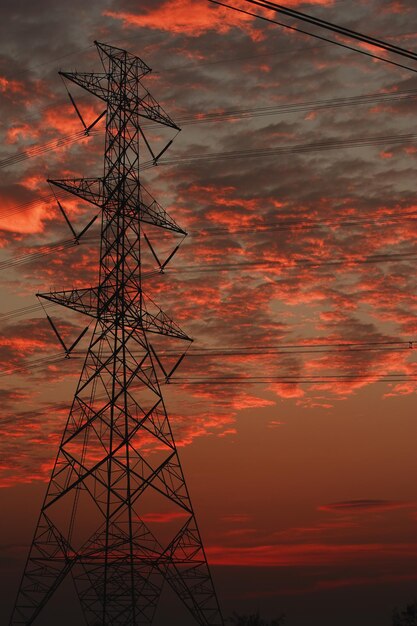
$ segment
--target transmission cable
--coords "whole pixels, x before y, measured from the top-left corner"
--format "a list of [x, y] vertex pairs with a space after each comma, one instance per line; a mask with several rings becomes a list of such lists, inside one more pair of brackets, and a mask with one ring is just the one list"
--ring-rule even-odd
[[417, 60], [417, 53], [395, 45], [375, 37], [367, 35], [355, 30], [344, 27], [294, 9], [289, 8], [271, 1], [272, 0], [245, 0], [247, 3], [274, 11], [296, 19], [342, 35], [381, 49], [413, 60]]
[[[407, 90], [393, 93], [367, 94], [349, 97], [310, 101], [302, 101], [299, 103], [293, 103], [254, 108], [239, 108], [227, 110], [220, 112], [208, 112], [191, 116], [177, 117], [176, 122], [182, 126], [201, 124], [226, 120], [235, 120], [260, 117], [306, 111], [338, 108], [364, 105], [371, 104], [378, 104], [414, 100], [417, 96], [417, 90]], [[154, 124], [146, 123], [141, 126], [144, 128], [154, 126]]]
[[232, 263], [217, 263], [202, 265], [187, 265], [174, 268], [165, 269], [164, 273], [173, 273], [177, 274], [194, 273], [203, 273], [227, 271], [240, 271], [244, 268], [256, 268], [260, 270], [286, 269], [288, 272], [295, 268], [309, 268], [342, 266], [350, 270], [353, 266], [367, 264], [390, 263], [412, 261], [417, 258], [417, 252], [411, 252], [409, 253], [390, 253], [377, 255], [373, 255], [363, 258], [356, 258], [342, 257], [330, 260], [310, 259], [308, 258], [296, 259], [287, 263], [281, 260], [247, 261], [243, 261]]
[[99, 241], [99, 237], [85, 237], [81, 239], [74, 238], [60, 241], [41, 247], [33, 252], [28, 253], [9, 258], [2, 261], [0, 261], [0, 271], [38, 260], [53, 253], [62, 251], [76, 246], [82, 243], [89, 243]]
[[[387, 144], [393, 145], [408, 144], [415, 142], [417, 138], [417, 133], [407, 133], [409, 134], [367, 137], [341, 140], [334, 140], [304, 144], [296, 144], [292, 146], [282, 146], [264, 149], [249, 149], [226, 152], [217, 152], [185, 155], [162, 159], [158, 161], [158, 165], [174, 165], [201, 162], [224, 161], [255, 157], [269, 157], [290, 154], [299, 154], [313, 152], [318, 152], [344, 148], [383, 146]], [[154, 166], [153, 160], [143, 163], [142, 169], [149, 169]]]
[[[148, 271], [142, 276], [145, 278], [165, 273], [177, 274], [218, 272], [223, 271], [236, 271], [245, 268], [255, 268], [268, 270], [284, 268], [290, 270], [300, 267], [310, 268], [332, 266], [340, 266], [351, 267], [357, 265], [414, 261], [417, 257], [417, 252], [406, 252], [402, 253], [390, 253], [375, 255], [363, 258], [353, 258], [343, 257], [326, 260], [305, 258], [299, 259], [286, 263], [280, 260], [253, 260], [225, 263], [217, 263], [202, 265], [182, 265], [175, 268], [168, 267]], [[6, 259], [0, 263], [0, 271], [36, 261], [55, 252], [75, 247], [79, 242], [90, 243], [99, 241], [99, 237], [86, 237], [81, 240], [74, 239], [64, 240], [40, 248], [34, 252]]]
[[6, 369], [0, 371], [0, 377], [4, 377], [23, 372], [26, 374], [27, 372], [31, 372], [43, 369], [47, 365], [55, 364], [68, 358], [65, 353], [55, 353], [55, 354], [29, 361], [25, 364], [12, 366]]
[[57, 306], [55, 303], [49, 302], [44, 302], [43, 306], [39, 303], [34, 304], [23, 307], [3, 313], [0, 313], [0, 322], [4, 322], [9, 320], [13, 320], [19, 317], [26, 317], [26, 316], [39, 311], [43, 308], [51, 308]]
[[[304, 217], [263, 222], [259, 222], [236, 228], [232, 227], [200, 226], [200, 230], [188, 233], [190, 238], [205, 237], [212, 234], [221, 235], [254, 234], [276, 230], [320, 229], [326, 227], [351, 227], [370, 224], [377, 225], [377, 222], [382, 222], [386, 225], [392, 222], [414, 222], [417, 217], [417, 211], [409, 212], [395, 212], [388, 214], [351, 218], [343, 216], [316, 218]], [[40, 196], [32, 200], [14, 206], [8, 210], [0, 211], [0, 221], [22, 212], [33, 209], [45, 203], [49, 203], [55, 199], [53, 194]], [[67, 196], [66, 192], [57, 187], [55, 194], [60, 200]], [[165, 236], [165, 232], [160, 235]]]
[[[378, 352], [409, 352], [415, 349], [415, 342], [411, 341], [409, 342], [388, 342], [384, 343], [380, 342], [362, 344], [338, 344], [323, 346], [314, 346], [302, 345], [285, 348], [285, 346], [265, 349], [254, 347], [244, 349], [244, 348], [212, 350], [205, 350], [189, 351], [187, 358], [228, 357], [250, 356], [259, 357], [279, 355], [306, 354], [312, 355], [317, 354], [348, 354]], [[180, 353], [172, 353], [171, 356], [180, 356]]]
[[[262, 107], [247, 109], [233, 109], [219, 113], [215, 112], [198, 115], [179, 117], [176, 121], [182, 126], [219, 122], [227, 120], [245, 120], [251, 118], [255, 118], [316, 110], [323, 110], [331, 108], [338, 108], [371, 104], [377, 104], [413, 100], [417, 98], [417, 90], [402, 91], [394, 94], [370, 94], [348, 98], [341, 98], [279, 105], [268, 107]], [[20, 152], [0, 160], [0, 168], [7, 167], [78, 142], [83, 139], [99, 135], [100, 131], [96, 129], [91, 129], [88, 134], [83, 130], [54, 139], [39, 145], [33, 145]], [[156, 123], [146, 122], [140, 126], [145, 129], [156, 127]], [[170, 160], [164, 160], [157, 163], [166, 163]], [[148, 162], [148, 166], [154, 163]]]
[[224, 228], [205, 226], [198, 232], [190, 232], [189, 237], [193, 239], [201, 237], [206, 237], [214, 235], [219, 236], [228, 236], [248, 234], [251, 235], [258, 235], [272, 231], [310, 230], [327, 228], [364, 226], [370, 224], [374, 226], [379, 226], [378, 222], [382, 222], [381, 226], [386, 226], [392, 224], [407, 222], [417, 222], [417, 211], [413, 211], [408, 213], [392, 213], [388, 215], [380, 215], [351, 219], [341, 217], [343, 216], [333, 218], [313, 219], [307, 217], [291, 220], [275, 221], [251, 224], [245, 227], [233, 228], [235, 227]]
[[[217, 123], [227, 120], [241, 120], [315, 110], [323, 110], [331, 108], [338, 108], [371, 104], [377, 104], [413, 100], [417, 98], [417, 90], [408, 90], [390, 94], [367, 94], [360, 96], [312, 101], [254, 108], [240, 108], [228, 110], [221, 112], [209, 112], [202, 115], [198, 114], [180, 117], [176, 120], [181, 126], [196, 125], [207, 123]], [[87, 135], [84, 130], [78, 131], [47, 142], [43, 144], [30, 146], [24, 150], [0, 161], [0, 168], [8, 167], [24, 161], [78, 142], [83, 139], [101, 134], [98, 129], [91, 129]], [[140, 126], [145, 129], [156, 127], [156, 123], [146, 122]]]
[[358, 53], [368, 57], [376, 59], [397, 67], [416, 73], [417, 69], [411, 67], [388, 59], [383, 57], [349, 45], [328, 38], [299, 28], [294, 26], [289, 25], [270, 18], [235, 7], [217, 0], [207, 0], [210, 2], [241, 13], [278, 25], [288, 30], [294, 31], [332, 44]]
[[31, 158], [40, 156], [48, 152], [57, 150], [63, 147], [69, 146], [83, 139], [88, 139], [99, 134], [99, 130], [92, 130], [87, 134], [84, 130], [71, 134], [65, 135], [59, 138], [51, 140], [47, 143], [33, 146], [30, 146], [21, 152], [15, 154], [0, 161], [0, 169], [14, 165]]
[[239, 385], [272, 384], [276, 383], [282, 385], [308, 384], [313, 385], [323, 384], [327, 385], [332, 384], [352, 384], [356, 382], [373, 383], [395, 384], [407, 382], [417, 382], [417, 376], [374, 374], [370, 375], [364, 374], [355, 374], [347, 375], [311, 376], [303, 376], [297, 375], [261, 377], [244, 377], [240, 378], [216, 377], [201, 378], [179, 377], [170, 380], [169, 384], [186, 386], [191, 385], [214, 385], [218, 386], [229, 385]]
[[[309, 343], [287, 344], [282, 344], [266, 346], [241, 346], [214, 348], [204, 347], [187, 350], [187, 359], [204, 357], [205, 358], [215, 357], [242, 356], [263, 356], [297, 354], [333, 354], [346, 353], [352, 355], [356, 353], [380, 351], [408, 352], [416, 350], [417, 340], [377, 341], [351, 342], [341, 342], [336, 340], [332, 343], [321, 343], [313, 342]], [[173, 349], [158, 351], [158, 357], [179, 357], [183, 355], [183, 352]], [[140, 355], [131, 354], [140, 359]], [[108, 354], [104, 350], [103, 354]]]
[[[393, 377], [397, 383], [397, 377], [401, 376], [405, 380], [416, 380], [409, 377], [405, 379], [403, 374], [339, 374], [312, 376], [287, 374], [255, 376], [209, 376], [205, 373], [200, 375], [196, 374], [188, 376], [178, 377], [169, 380], [170, 384], [216, 384], [237, 384], [247, 382], [251, 383], [284, 382], [290, 383], [299, 382], [315, 382], [319, 379], [325, 379], [327, 383], [331, 379], [344, 382], [340, 379], [352, 380], [371, 379], [375, 378], [378, 383], [382, 377], [385, 382], [390, 382]], [[399, 352], [407, 351], [417, 342], [412, 341], [408, 342], [369, 342], [362, 344], [356, 343], [336, 344], [327, 344], [327, 348], [320, 351], [330, 354], [341, 352], [352, 355], [359, 351], [372, 352], [374, 346], [382, 347], [387, 345], [387, 350]], [[0, 377], [8, 376], [22, 372], [30, 372], [37, 371], [48, 365], [79, 357], [78, 351], [74, 351], [70, 355], [61, 352], [31, 360], [21, 365], [14, 365], [0, 371]], [[236, 355], [236, 352], [212, 352], [208, 350], [201, 353], [189, 353], [188, 357], [200, 356], [211, 357]], [[268, 356], [272, 354], [293, 354], [306, 353], [298, 350], [304, 344], [292, 344], [293, 351], [279, 352], [259, 352], [254, 356]], [[251, 352], [238, 352], [239, 356], [252, 356]], [[183, 354], [172, 351], [169, 356], [177, 356]], [[358, 347], [363, 344], [363, 351]], [[344, 347], [342, 351], [339, 346]], [[388, 346], [398, 346], [389, 348]], [[310, 354], [315, 352], [306, 352]]]

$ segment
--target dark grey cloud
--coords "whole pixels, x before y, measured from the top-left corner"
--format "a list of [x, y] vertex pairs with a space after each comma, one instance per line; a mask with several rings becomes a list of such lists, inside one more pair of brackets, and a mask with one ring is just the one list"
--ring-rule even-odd
[[362, 499], [356, 500], [337, 502], [319, 506], [319, 510], [329, 512], [342, 513], [381, 512], [407, 508], [414, 508], [416, 504], [415, 502], [409, 502], [392, 500], [378, 499]]

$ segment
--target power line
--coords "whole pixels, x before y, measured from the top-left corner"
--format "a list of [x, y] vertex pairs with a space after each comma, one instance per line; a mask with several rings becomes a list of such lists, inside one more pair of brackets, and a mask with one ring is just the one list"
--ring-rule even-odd
[[69, 134], [49, 141], [43, 144], [29, 146], [24, 150], [8, 157], [4, 159], [0, 160], [0, 168], [8, 167], [19, 163], [30, 158], [36, 157], [44, 154], [70, 145], [83, 139], [87, 139], [93, 135], [99, 134], [95, 131], [92, 131], [87, 135], [84, 130], [78, 132]]
[[[349, 218], [341, 216], [321, 218], [301, 217], [297, 219], [261, 222], [237, 228], [226, 228], [207, 226], [201, 225], [199, 231], [189, 233], [189, 238], [205, 237], [210, 234], [223, 235], [252, 234], [260, 234], [263, 232], [276, 231], [314, 229], [320, 229], [326, 227], [352, 227], [370, 224], [376, 225], [379, 221], [385, 225], [398, 222], [416, 221], [417, 215], [417, 211], [409, 212], [394, 212], [389, 214], [377, 215], [369, 215], [368, 217], [354, 218]], [[40, 196], [32, 200], [16, 205], [8, 210], [0, 211], [0, 221], [6, 219], [16, 214], [42, 206], [43, 204], [52, 202], [55, 198], [53, 194]], [[56, 196], [61, 199], [66, 196], [64, 191], [57, 189]]]
[[407, 222], [415, 222], [417, 217], [417, 212], [413, 211], [408, 213], [392, 213], [388, 215], [377, 215], [361, 218], [350, 219], [339, 217], [325, 219], [305, 217], [297, 219], [256, 223], [245, 227], [233, 228], [224, 228], [205, 226], [200, 232], [190, 233], [190, 238], [205, 237], [213, 235], [230, 236], [244, 234], [257, 235], [274, 231], [308, 230], [339, 227], [351, 227], [369, 225], [378, 226], [380, 221], [385, 226], [392, 224]]
[[76, 246], [82, 242], [84, 243], [99, 240], [96, 238], [86, 237], [81, 240], [75, 238], [59, 241], [55, 243], [40, 247], [36, 251], [26, 254], [19, 255], [0, 262], [0, 271], [38, 260], [53, 253], [61, 251]]
[[269, 9], [281, 14], [294, 18], [319, 27], [345, 36], [373, 46], [381, 49], [413, 60], [417, 60], [417, 54], [414, 52], [387, 42], [378, 38], [361, 33], [358, 31], [344, 27], [294, 9], [289, 8], [271, 1], [272, 0], [245, 0], [247, 3]]
[[54, 199], [54, 194], [48, 195], [42, 195], [25, 202], [18, 204], [7, 210], [0, 210], [0, 220], [4, 220], [13, 215], [30, 210], [43, 205], [43, 204], [52, 202]]
[[49, 204], [56, 201], [57, 199], [61, 199], [68, 196], [61, 190], [57, 190], [55, 194], [43, 195], [38, 196], [28, 201], [15, 205], [9, 209], [4, 210], [0, 210], [0, 221], [7, 219], [11, 216], [41, 207], [45, 204]]
[[[295, 343], [264, 346], [237, 346], [217, 348], [205, 347], [187, 351], [187, 357], [194, 358], [204, 357], [251, 356], [262, 356], [300, 354], [329, 354], [340, 353], [352, 355], [358, 352], [390, 351], [388, 352], [408, 352], [415, 349], [417, 340], [403, 340], [348, 342], [321, 340], [312, 342]], [[67, 353], [57, 353], [29, 361], [22, 365], [17, 364], [0, 371], [0, 377], [8, 376], [15, 373], [36, 371], [47, 365], [79, 356], [77, 351], [73, 351], [70, 358]], [[0, 315], [0, 321], [11, 318], [17, 314], [40, 309], [42, 305], [33, 305]], [[159, 353], [159, 358], [170, 357], [179, 357], [184, 353], [174, 350], [166, 350]], [[253, 379], [265, 381], [268, 377], [248, 377]], [[52, 307], [57, 305], [46, 302], [43, 308]], [[200, 377], [186, 376], [187, 380], [193, 380]], [[102, 356], [107, 356], [105, 351]], [[225, 376], [228, 380], [232, 377]], [[235, 379], [241, 380], [240, 376]]]
[[[417, 98], [417, 90], [407, 90], [390, 94], [367, 94], [360, 96], [284, 104], [267, 107], [247, 108], [240, 108], [232, 109], [221, 112], [210, 112], [203, 114], [188, 115], [178, 119], [180, 126], [196, 125], [207, 123], [217, 123], [227, 120], [241, 120], [316, 110], [322, 110], [371, 104], [381, 104], [413, 100]], [[68, 146], [85, 138], [97, 135], [101, 132], [93, 128], [87, 135], [84, 130], [78, 131], [38, 145], [32, 145], [20, 152], [10, 156], [0, 161], [0, 168], [8, 167], [14, 165], [30, 158], [36, 157], [63, 147]], [[156, 124], [144, 123], [141, 128], [152, 128]]]
[[[261, 356], [299, 354], [342, 353], [353, 355], [358, 352], [387, 351], [403, 352], [414, 348], [416, 341], [412, 340], [406, 341], [392, 340], [390, 341], [345, 342], [324, 343], [318, 342], [291, 344], [281, 344], [277, 346], [238, 346], [220, 349], [204, 347], [195, 352], [189, 351], [187, 356], [194, 357]], [[395, 382], [417, 380], [409, 377], [398, 379], [399, 375], [377, 375], [339, 374], [341, 375], [315, 376], [289, 375], [236, 377], [222, 376], [223, 377], [188, 376], [169, 381], [173, 384], [263, 384], [277, 382], [285, 384], [327, 382], [348, 382], [365, 379], [369, 382]], [[68, 354], [57, 353], [29, 361], [25, 364], [12, 366], [0, 372], [0, 377], [16, 374], [37, 371], [48, 365], [56, 363], [68, 358]], [[178, 357], [182, 354], [172, 350], [163, 352], [160, 356]], [[40, 304], [15, 310], [23, 313], [29, 309], [40, 308]], [[77, 353], [72, 353], [71, 358], [77, 358]], [[5, 316], [10, 316], [15, 312], [10, 312]], [[54, 306], [51, 302], [49, 306]]]
[[[235, 7], [217, 0], [208, 0], [209, 2], [259, 19], [271, 23], [278, 25], [288, 30], [294, 31], [332, 44], [358, 53], [371, 58], [376, 59], [397, 67], [413, 72], [417, 72], [417, 70], [411, 67], [388, 59], [383, 57], [349, 45], [328, 38], [284, 23], [279, 22], [273, 19]], [[250, 0], [246, 0], [246, 1], [260, 6], [264, 8], [270, 9], [273, 7]], [[417, 55], [408, 58], [417, 59]], [[413, 54], [411, 51], [404, 51]], [[404, 53], [400, 56], [406, 56]], [[380, 48], [383, 46], [375, 46]], [[400, 54], [398, 51], [396, 54]]]
[[[310, 347], [325, 348], [345, 348], [371, 346], [414, 345], [417, 340], [410, 340], [392, 339], [388, 341], [376, 340], [366, 340], [353, 342], [336, 340], [332, 341], [328, 338], [319, 338], [314, 340], [308, 339], [299, 340], [298, 343], [283, 343], [271, 345], [256, 346], [257, 349], [268, 349], [273, 348], [286, 349]], [[255, 346], [232, 346], [228, 349], [223, 345], [221, 349], [227, 350], [245, 349], [254, 349]], [[210, 351], [211, 350], [216, 351], [220, 348], [205, 346], [198, 350]], [[187, 354], [192, 354], [193, 350], [191, 349]], [[176, 351], [166, 351], [167, 353]]]
[[355, 353], [368, 352], [399, 352], [415, 350], [415, 342], [398, 342], [398, 344], [393, 345], [389, 343], [382, 345], [375, 343], [375, 345], [369, 344], [362, 346], [352, 344], [348, 344], [342, 347], [336, 344], [332, 347], [316, 347], [300, 346], [296, 348], [280, 348], [264, 350], [255, 347], [248, 349], [226, 350], [212, 351], [188, 352], [187, 358], [228, 357], [243, 356], [258, 356], [265, 357], [265, 356], [297, 354], [340, 354], [340, 353], [353, 355]]
[[[308, 342], [296, 344], [284, 344], [268, 346], [242, 346], [215, 348], [201, 347], [194, 350], [190, 349], [187, 353], [187, 358], [196, 358], [247, 356], [262, 356], [297, 354], [329, 354], [346, 353], [352, 355], [359, 352], [383, 352], [387, 351], [404, 352], [409, 352], [415, 350], [416, 346], [416, 341], [412, 340], [410, 341], [379, 341], [357, 342], [346, 342], [320, 343]], [[176, 350], [165, 350], [157, 353], [160, 358], [169, 357], [180, 357], [183, 353]]]
[[[368, 137], [339, 140], [333, 140], [303, 144], [296, 144], [292, 146], [282, 146], [266, 149], [244, 149], [228, 152], [219, 152], [195, 154], [186, 155], [162, 159], [158, 161], [158, 165], [169, 165], [186, 164], [198, 162], [226, 161], [247, 158], [271, 157], [289, 154], [299, 154], [313, 152], [319, 152], [344, 148], [371, 147], [378, 146], [408, 144], [415, 142], [417, 138], [417, 133], [410, 133], [406, 134]], [[153, 166], [153, 162], [150, 161], [143, 164], [143, 169], [148, 169]]]
[[[417, 211], [409, 212], [395, 212], [388, 214], [378, 215], [378, 214], [360, 218], [348, 218], [341, 216], [330, 218], [313, 218], [304, 216], [297, 219], [288, 220], [259, 222], [238, 228], [228, 227], [222, 228], [202, 225], [199, 231], [189, 233], [189, 238], [192, 239], [209, 236], [213, 234], [220, 236], [232, 236], [246, 234], [260, 234], [275, 231], [310, 230], [328, 228], [347, 228], [371, 224], [376, 226], [380, 224], [385, 226], [398, 223], [417, 222]], [[50, 202], [54, 199], [53, 195], [37, 198], [29, 202], [16, 205], [11, 210], [0, 212], [0, 221], [7, 219], [11, 216], [37, 207]], [[65, 193], [61, 192], [56, 195], [62, 199]]]
[[[286, 46], [279, 50], [279, 52], [272, 52], [254, 55], [255, 54], [230, 58], [226, 57], [222, 57], [222, 59], [214, 61], [200, 62], [167, 68], [168, 71], [179, 70], [190, 68], [196, 68], [227, 63], [233, 63], [241, 60], [261, 58], [281, 55], [283, 53], [312, 50], [323, 47], [327, 47], [328, 43], [323, 45], [303, 46], [290, 49]], [[36, 112], [29, 113], [19, 117], [19, 120], [25, 120], [34, 119], [38, 117], [40, 113], [62, 106], [67, 103], [67, 99], [62, 99], [44, 106], [37, 108]], [[194, 119], [187, 117], [178, 119], [178, 123], [184, 125], [189, 124], [188, 119]], [[79, 95], [76, 102], [89, 100], [88, 96]], [[398, 92], [390, 95], [394, 96], [408, 92]], [[205, 122], [204, 118], [197, 114], [196, 118], [198, 122], [199, 117]], [[142, 127], [148, 127], [151, 125], [144, 123]], [[415, 34], [412, 32], [407, 33], [400, 34], [405, 35]], [[410, 89], [410, 94], [414, 91]]]
[[342, 257], [330, 260], [310, 259], [297, 259], [288, 263], [281, 261], [245, 261], [233, 263], [217, 263], [200, 266], [196, 265], [183, 266], [176, 268], [169, 269], [168, 272], [181, 273], [201, 273], [225, 271], [235, 271], [244, 268], [255, 268], [268, 270], [285, 268], [287, 270], [301, 267], [306, 268], [329, 267], [342, 266], [350, 269], [355, 265], [386, 263], [410, 261], [417, 259], [417, 251], [410, 253], [395, 253], [375, 255], [363, 258], [356, 258]]
[[376, 374], [342, 374], [344, 375], [312, 376], [290, 375], [286, 376], [254, 377], [242, 377], [238, 378], [226, 377], [178, 377], [171, 379], [169, 384], [180, 385], [216, 385], [221, 386], [226, 385], [271, 384], [275, 383], [292, 385], [297, 384], [308, 384], [312, 385], [323, 384], [337, 384], [344, 383], [352, 384], [356, 382], [395, 384], [407, 382], [417, 382], [417, 376]]
[[[249, 108], [239, 108], [227, 110], [220, 112], [211, 112], [189, 116], [179, 117], [177, 122], [182, 126], [200, 124], [223, 121], [228, 119], [235, 120], [276, 115], [280, 115], [297, 112], [304, 112], [314, 110], [328, 109], [375, 104], [388, 103], [400, 101], [414, 100], [417, 96], [417, 90], [408, 90], [392, 93], [379, 93], [367, 94], [349, 97], [291, 103], [271, 106], [267, 107]], [[147, 123], [146, 128], [152, 125]]]
[[[289, 270], [299, 267], [315, 267], [338, 266], [350, 267], [358, 265], [411, 261], [417, 259], [417, 251], [407, 253], [389, 253], [360, 258], [342, 257], [328, 260], [314, 259], [297, 259], [287, 264], [279, 260], [246, 261], [200, 265], [185, 265], [175, 268], [164, 269], [164, 273], [202, 273], [240, 270], [244, 268], [273, 269], [279, 269], [284, 267]], [[55, 252], [71, 248], [81, 243], [89, 243], [98, 241], [97, 237], [85, 237], [81, 240], [75, 239], [63, 240], [40, 248], [34, 252], [10, 258], [0, 262], [0, 271], [36, 261]], [[153, 276], [161, 273], [160, 268], [143, 273], [143, 277]]]
[[0, 314], [0, 322], [3, 322], [16, 319], [16, 318], [23, 317], [47, 308], [51, 308], [57, 306], [53, 303], [49, 302], [44, 302], [46, 303], [42, 305], [38, 303], [19, 308]]
[[29, 361], [25, 364], [12, 366], [4, 370], [0, 370], [0, 377], [6, 377], [14, 374], [25, 373], [25, 375], [29, 372], [37, 371], [43, 369], [47, 365], [55, 364], [67, 358], [67, 355], [64, 353], [57, 353], [52, 355]]
[[[314, 50], [330, 47], [335, 44], [333, 40], [324, 40], [324, 44], [306, 45], [288, 48], [288, 45], [282, 46], [275, 46], [274, 49], [277, 52], [268, 52], [260, 54], [253, 54], [236, 57], [231, 57], [223, 56], [220, 60], [208, 61], [198, 61], [182, 65], [170, 66], [164, 69], [169, 72], [174, 71], [188, 69], [198, 69], [202, 67], [217, 65], [222, 65], [247, 60], [252, 60], [260, 58], [280, 56], [284, 54], [292, 54], [300, 51], [304, 52]], [[411, 35], [416, 36], [415, 29], [407, 32], [397, 33], [394, 38], [407, 37]], [[247, 13], [248, 15], [252, 15], [254, 17], [262, 17], [257, 15]], [[342, 0], [345, 4], [346, 0]], [[234, 8], [228, 6], [226, 8]]]

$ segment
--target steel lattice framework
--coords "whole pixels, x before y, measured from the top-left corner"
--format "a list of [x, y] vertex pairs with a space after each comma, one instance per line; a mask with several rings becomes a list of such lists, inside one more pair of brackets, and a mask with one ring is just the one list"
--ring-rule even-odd
[[[201, 625], [222, 625], [223, 621], [167, 414], [160, 383], [170, 377], [178, 362], [168, 368], [156, 346], [157, 336], [189, 344], [190, 339], [143, 291], [143, 252], [146, 245], [158, 259], [149, 237], [143, 230], [143, 224], [183, 238], [186, 234], [141, 185], [139, 174], [141, 140], [151, 150], [141, 127], [141, 118], [180, 130], [140, 82], [150, 69], [143, 61], [121, 49], [95, 42], [104, 70], [100, 73], [61, 73], [64, 77], [106, 102], [106, 133], [103, 177], [48, 181], [54, 185], [100, 208], [102, 214], [99, 281], [96, 287], [40, 294], [43, 298], [87, 315], [96, 320], [90, 343], [42, 508], [11, 619], [10, 625], [32, 624], [65, 577], [72, 575], [87, 625], [132, 626], [152, 623], [164, 581], [168, 583]], [[154, 501], [154, 496], [175, 509], [172, 519], [180, 519], [179, 528], [163, 542], [150, 529], [144, 512]], [[176, 251], [177, 245], [160, 266], [164, 268]]]

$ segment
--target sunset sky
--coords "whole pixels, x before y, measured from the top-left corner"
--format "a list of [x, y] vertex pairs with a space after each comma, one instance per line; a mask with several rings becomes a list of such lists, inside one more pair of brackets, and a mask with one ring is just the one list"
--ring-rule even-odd
[[[96, 284], [100, 226], [94, 226], [81, 246], [70, 245], [71, 235], [45, 179], [102, 175], [104, 124], [86, 138], [57, 71], [100, 71], [94, 40], [119, 46], [142, 58], [154, 70], [143, 82], [182, 129], [157, 167], [148, 167], [149, 155], [143, 150], [143, 184], [189, 234], [166, 272], [149, 286], [152, 296], [195, 341], [164, 395], [224, 616], [258, 611], [269, 619], [286, 612], [289, 626], [389, 626], [392, 608], [417, 599], [417, 474], [415, 405], [417, 400], [417, 135], [415, 130], [417, 99], [417, 61], [403, 69], [201, 0], [0, 1], [0, 276], [2, 292], [0, 303], [0, 510], [0, 624], [8, 622], [41, 504], [88, 343], [88, 334], [67, 360], [34, 294]], [[288, 0], [283, 4], [413, 50], [417, 48], [417, 6], [414, 0]], [[85, 320], [55, 306], [46, 309], [70, 345], [85, 326]], [[94, 215], [94, 208], [61, 193], [59, 198], [78, 233]], [[71, 84], [67, 85], [87, 123], [92, 123], [104, 104]], [[75, 624], [78, 614], [66, 606], [60, 625]], [[156, 146], [173, 137], [149, 126]], [[172, 242], [161, 235], [160, 251], [169, 250]], [[233, 6], [252, 9], [244, 0], [229, 0]], [[274, 16], [282, 23], [297, 25], [287, 17]], [[170, 623], [162, 611], [157, 626]], [[56, 624], [39, 618], [40, 626]]]

